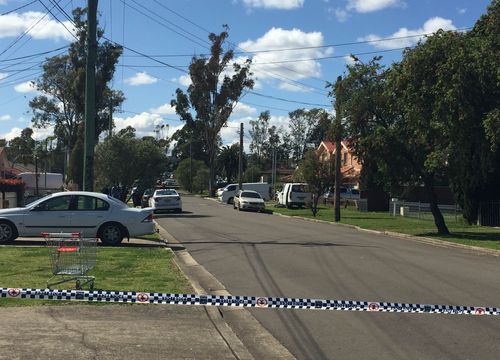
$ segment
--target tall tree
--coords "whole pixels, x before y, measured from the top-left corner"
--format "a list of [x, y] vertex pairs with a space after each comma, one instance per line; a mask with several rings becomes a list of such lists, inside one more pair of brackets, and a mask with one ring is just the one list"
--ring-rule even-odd
[[9, 145], [9, 156], [10, 160], [14, 163], [21, 163], [25, 165], [28, 164], [33, 163], [34, 159], [35, 144], [35, 140], [33, 138], [33, 129], [28, 127], [21, 131], [21, 135], [10, 140]]
[[290, 134], [292, 141], [292, 147], [293, 157], [296, 162], [302, 159], [307, 149], [307, 145], [310, 143], [316, 144], [313, 138], [313, 134], [316, 130], [317, 126], [321, 119], [328, 115], [326, 113], [323, 109], [314, 108], [309, 110], [305, 109], [298, 109], [289, 113], [290, 121]]
[[[210, 195], [213, 196], [215, 191], [215, 162], [218, 149], [218, 141], [222, 127], [226, 125], [227, 121], [244, 90], [253, 88], [254, 82], [251, 78], [250, 67], [251, 60], [247, 60], [243, 64], [233, 63], [232, 68], [232, 75], [226, 74], [234, 55], [233, 49], [224, 50], [224, 44], [228, 36], [227, 28], [218, 35], [213, 33], [208, 36], [211, 44], [211, 58], [201, 57], [193, 57], [189, 69], [189, 73], [192, 84], [188, 87], [186, 95], [181, 89], [176, 89], [176, 97], [170, 104], [176, 108], [176, 112], [185, 122], [197, 122], [202, 124], [204, 139], [206, 143], [210, 174], [209, 189]], [[191, 108], [196, 112], [195, 118], [190, 111]]]
[[495, 199], [500, 200], [500, 151], [498, 134], [500, 134], [500, 75], [498, 64], [500, 56], [500, 1], [492, 1], [486, 14], [481, 17], [469, 33], [443, 34], [433, 42], [442, 41], [441, 52], [448, 60], [437, 70], [436, 91], [444, 95], [437, 98], [435, 112], [445, 123], [442, 130], [448, 134], [450, 142], [443, 157], [448, 165], [451, 186], [462, 209], [465, 219], [470, 223], [476, 223], [478, 216], [478, 210], [481, 202]]
[[327, 190], [333, 186], [335, 177], [334, 158], [329, 161], [322, 161], [316, 151], [311, 149], [307, 151], [299, 167], [299, 172], [303, 181], [307, 182], [309, 190], [312, 196], [312, 203], [311, 208], [314, 218], [319, 211], [318, 206], [318, 200]]
[[[227, 183], [231, 183], [237, 177], [239, 170], [239, 151], [240, 149], [239, 144], [235, 143], [230, 146], [224, 146], [219, 153], [218, 160], [220, 164], [220, 168], [225, 175]], [[247, 168], [243, 165], [243, 169]], [[246, 165], [244, 161], [244, 165]]]
[[[78, 131], [78, 125], [84, 121], [84, 106], [86, 59], [86, 42], [87, 25], [84, 19], [87, 11], [78, 7], [73, 12], [77, 40], [70, 45], [68, 53], [49, 58], [43, 65], [43, 74], [35, 83], [36, 87], [42, 94], [32, 99], [29, 104], [33, 113], [33, 126], [40, 128], [45, 128], [49, 126], [54, 126], [54, 133], [67, 149], [67, 154], [71, 152], [77, 140]], [[116, 64], [122, 52], [122, 48], [107, 41], [102, 41], [98, 43], [96, 69], [96, 139], [104, 130], [109, 128], [109, 110], [117, 108], [124, 100], [122, 92], [109, 89], [108, 84], [113, 76]], [[103, 29], [98, 29], [98, 38], [102, 37]]]
[[256, 160], [260, 163], [262, 160], [264, 147], [268, 139], [268, 134], [270, 115], [270, 111], [265, 111], [260, 114], [257, 120], [250, 120], [250, 127], [249, 133], [251, 138], [251, 142], [249, 146], [251, 153], [255, 154]]

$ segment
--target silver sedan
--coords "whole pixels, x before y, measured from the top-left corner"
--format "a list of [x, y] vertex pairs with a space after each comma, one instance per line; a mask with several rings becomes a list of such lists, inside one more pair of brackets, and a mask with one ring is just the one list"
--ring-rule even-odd
[[5, 209], [0, 209], [0, 243], [6, 243], [14, 240], [18, 237], [38, 237], [43, 232], [76, 232], [81, 233], [83, 237], [98, 237], [103, 244], [110, 245], [119, 244], [124, 238], [154, 233], [155, 229], [152, 209], [148, 208], [144, 209], [131, 208], [119, 200], [105, 194], [100, 193], [77, 191], [69, 191], [51, 194], [24, 207]]

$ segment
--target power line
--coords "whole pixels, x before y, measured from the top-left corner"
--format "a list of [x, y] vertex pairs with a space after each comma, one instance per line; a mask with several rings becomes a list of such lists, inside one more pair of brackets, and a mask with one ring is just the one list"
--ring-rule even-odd
[[[53, 16], [55, 20], [59, 23], [65, 28], [67, 32], [77, 40], [78, 40], [77, 36], [67, 28], [65, 24], [55, 16], [55, 14], [44, 4], [42, 0], [39, 0], [39, 1], [48, 12]], [[58, 4], [49, 0], [53, 5], [53, 9]]]
[[3, 16], [9, 14], [13, 12], [15, 12], [28, 6], [38, 1], [39, 0], [35, 0], [29, 3], [18, 7], [12, 10], [5, 12], [1, 14], [0, 15], [1, 16]]
[[[19, 57], [7, 59], [4, 59], [0, 60], [0, 62], [15, 61], [25, 59], [42, 55], [45, 55], [54, 52], [64, 49], [68, 48], [70, 46], [68, 45], [61, 47], [55, 49], [42, 52], [29, 55], [27, 55]], [[37, 1], [39, 0], [35, 0]]]
[[313, 106], [326, 107], [331, 107], [331, 105], [320, 104], [304, 102], [286, 99], [269, 95], [262, 94], [252, 91], [248, 91], [248, 93], [258, 96], [277, 100], [287, 102], [301, 104]]

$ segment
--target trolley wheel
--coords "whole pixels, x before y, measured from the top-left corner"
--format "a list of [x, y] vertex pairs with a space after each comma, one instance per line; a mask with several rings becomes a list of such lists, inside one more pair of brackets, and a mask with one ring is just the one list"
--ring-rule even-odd
[[124, 237], [122, 229], [120, 225], [116, 223], [110, 223], [102, 226], [99, 232], [99, 237], [104, 245], [117, 245], [121, 243]]
[[0, 244], [3, 243], [7, 243], [12, 241], [16, 239], [17, 237], [17, 230], [13, 224], [11, 222], [7, 221], [0, 221]]

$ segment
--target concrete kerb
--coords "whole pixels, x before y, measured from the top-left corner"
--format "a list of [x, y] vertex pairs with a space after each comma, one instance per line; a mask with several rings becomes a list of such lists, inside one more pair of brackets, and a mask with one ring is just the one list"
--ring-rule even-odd
[[[242, 309], [226, 307], [209, 307], [205, 307], [208, 316], [228, 346], [235, 354], [238, 359], [258, 359], [262, 358], [297, 359], [277, 340], [263, 327], [247, 309]], [[177, 266], [185, 274], [193, 288], [199, 294], [209, 294], [225, 296], [231, 295], [224, 286], [209, 272], [192, 257], [187, 250], [180, 248], [174, 252]], [[177, 240], [170, 233], [157, 224], [160, 235], [169, 245], [182, 244]], [[233, 330], [237, 330], [240, 338], [235, 333]]]
[[449, 242], [442, 240], [425, 237], [421, 237], [400, 233], [388, 231], [382, 231], [362, 228], [354, 225], [331, 222], [317, 219], [313, 219], [299, 216], [291, 216], [273, 212], [273, 214], [278, 216], [303, 220], [313, 222], [345, 227], [354, 229], [359, 231], [382, 235], [386, 235], [395, 238], [413, 241], [416, 241], [439, 247], [448, 248], [456, 248], [470, 251], [480, 255], [500, 256], [500, 250], [491, 249], [468, 245]]

